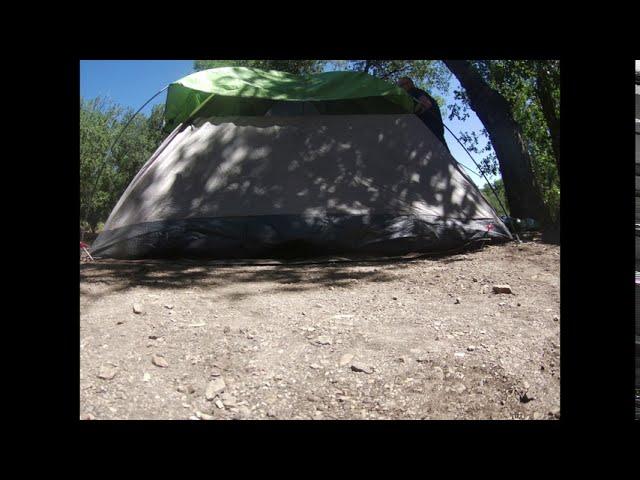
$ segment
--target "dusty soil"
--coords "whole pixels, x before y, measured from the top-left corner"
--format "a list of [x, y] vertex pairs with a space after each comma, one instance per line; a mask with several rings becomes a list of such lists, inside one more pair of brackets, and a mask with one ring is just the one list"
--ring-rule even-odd
[[[81, 264], [80, 418], [113, 419], [554, 419], [560, 416], [559, 307], [559, 246], [532, 242], [488, 246], [480, 250], [434, 259], [305, 265], [246, 266], [177, 262], [100, 260]], [[497, 284], [510, 284], [513, 294], [494, 294], [491, 287]]]

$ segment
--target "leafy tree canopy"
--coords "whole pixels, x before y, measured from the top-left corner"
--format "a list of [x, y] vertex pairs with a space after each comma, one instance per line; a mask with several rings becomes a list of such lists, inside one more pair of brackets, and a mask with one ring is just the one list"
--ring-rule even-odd
[[194, 71], [200, 71], [214, 68], [236, 66], [255, 68], [266, 70], [276, 70], [296, 74], [313, 73], [321, 71], [326, 61], [322, 60], [194, 60]]
[[[515, 121], [519, 124], [531, 158], [535, 177], [542, 190], [543, 199], [554, 219], [557, 220], [559, 211], [560, 190], [558, 166], [559, 162], [559, 144], [554, 145], [554, 137], [559, 141], [560, 97], [560, 63], [556, 60], [482, 60], [471, 62], [490, 87], [498, 91], [510, 104]], [[484, 155], [479, 162], [485, 173], [496, 174], [498, 169], [497, 160], [492, 151], [487, 131], [483, 130], [479, 136], [472, 132], [461, 132], [460, 138], [468, 150]], [[469, 102], [464, 90], [455, 90], [454, 94], [455, 102], [449, 106], [449, 119], [457, 118], [463, 120], [469, 116]]]
[[148, 117], [138, 114], [125, 131], [109, 155], [108, 150], [117, 136], [134, 113], [133, 109], [124, 108], [105, 98], [99, 97], [91, 100], [80, 99], [80, 197], [81, 219], [86, 219], [88, 228], [94, 230], [99, 223], [106, 221], [110, 211], [135, 175], [159, 145], [164, 137], [161, 128], [164, 106], [156, 105]]

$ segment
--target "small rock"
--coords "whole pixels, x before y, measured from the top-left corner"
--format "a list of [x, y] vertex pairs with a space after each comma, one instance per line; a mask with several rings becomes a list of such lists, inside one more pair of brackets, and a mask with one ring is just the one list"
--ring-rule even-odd
[[398, 297], [397, 296], [393, 296], [392, 299], [394, 300], [398, 300]]
[[492, 289], [494, 293], [499, 294], [512, 294], [512, 290], [510, 286], [508, 284], [504, 284], [502, 285], [493, 285]]
[[453, 387], [453, 390], [460, 394], [464, 392], [466, 390], [466, 386], [460, 383], [457, 384], [457, 385]]
[[81, 420], [95, 420], [95, 416], [93, 414], [89, 413], [86, 414], [81, 416]]
[[163, 356], [157, 355], [153, 355], [152, 359], [152, 363], [157, 366], [163, 368], [167, 368], [169, 365], [165, 358]]
[[164, 307], [165, 308], [170, 310], [174, 308], [174, 306], [170, 304], [165, 304]]
[[109, 380], [110, 380], [114, 378], [117, 372], [117, 368], [114, 366], [109, 364], [105, 364], [100, 367], [99, 372], [97, 376], [102, 379]]
[[553, 317], [553, 321], [554, 321], [558, 322], [560, 319], [558, 315], [556, 315]]
[[325, 336], [320, 336], [315, 339], [314, 342], [315, 343], [319, 345], [331, 345], [331, 343], [332, 343], [330, 338]]
[[534, 412], [533, 417], [534, 420], [542, 420], [544, 418], [544, 414], [543, 414], [540, 412]]
[[310, 364], [310, 368], [314, 369], [316, 370], [321, 368], [321, 366], [317, 364], [313, 363], [314, 364]]
[[457, 357], [461, 358], [465, 356], [466, 355], [462, 352], [456, 352], [455, 351], [454, 356]]
[[180, 385], [182, 386], [178, 386], [176, 390], [181, 393], [185, 393], [192, 394], [195, 392], [195, 388], [191, 385]]
[[460, 298], [458, 297], [456, 298], [454, 303], [456, 304], [460, 304]]
[[339, 364], [340, 366], [344, 366], [348, 364], [353, 360], [354, 356], [354, 355], [349, 353], [345, 353], [340, 357]]
[[229, 326], [225, 326], [223, 329], [223, 333], [227, 334], [230, 333], [231, 330]]
[[429, 358], [425, 355], [423, 354], [416, 357], [416, 361], [420, 363], [425, 363], [429, 361]]
[[207, 386], [205, 393], [205, 398], [210, 401], [214, 399], [218, 393], [221, 393], [227, 387], [224, 381], [220, 376], [210, 382]]
[[223, 401], [225, 406], [230, 407], [234, 407], [239, 405], [235, 397], [228, 393], [229, 392], [225, 392], [220, 395], [220, 399]]
[[149, 373], [145, 372], [143, 376], [143, 380], [144, 382], [148, 382], [150, 380], [151, 376]]
[[215, 420], [215, 418], [213, 415], [207, 414], [199, 411], [195, 411], [195, 416], [203, 420]]
[[133, 307], [133, 311], [135, 314], [139, 314], [143, 313], [143, 309], [141, 305], [136, 303], [134, 303], [132, 309]]
[[351, 370], [355, 371], [356, 372], [362, 372], [368, 374], [374, 373], [373, 372], [373, 368], [359, 362], [355, 362], [351, 364]]
[[559, 417], [560, 415], [560, 408], [558, 407], [554, 407], [549, 413], [549, 415], [556, 417]]
[[213, 369], [210, 373], [211, 377], [219, 377], [221, 375], [221, 371], [217, 369]]
[[224, 405], [222, 401], [218, 399], [214, 402], [217, 408], [222, 409], [224, 408]]
[[519, 398], [520, 402], [523, 403], [527, 403], [533, 400], [534, 400], [534, 398], [529, 396], [528, 395], [526, 392], [522, 394], [521, 394]]
[[467, 347], [467, 350], [469, 351], [473, 351], [477, 348], [475, 346], [471, 345]]

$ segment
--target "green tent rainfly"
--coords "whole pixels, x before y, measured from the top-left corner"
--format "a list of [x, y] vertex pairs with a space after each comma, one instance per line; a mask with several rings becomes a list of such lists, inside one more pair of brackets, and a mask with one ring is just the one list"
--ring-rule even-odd
[[241, 67], [223, 67], [194, 73], [170, 84], [167, 95], [165, 111], [165, 129], [171, 130], [197, 110], [200, 115], [263, 115], [277, 101], [317, 102], [322, 114], [339, 114], [412, 113], [414, 108], [411, 98], [401, 89], [390, 83], [362, 72], [339, 71], [305, 75], [297, 75], [276, 71], [270, 71]]

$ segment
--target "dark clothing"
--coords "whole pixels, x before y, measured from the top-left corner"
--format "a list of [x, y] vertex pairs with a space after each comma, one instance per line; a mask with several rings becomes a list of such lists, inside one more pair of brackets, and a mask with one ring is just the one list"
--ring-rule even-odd
[[422, 96], [426, 96], [433, 106], [420, 114], [416, 114], [443, 144], [447, 146], [444, 137], [444, 126], [440, 110], [436, 100], [423, 90], [414, 87], [407, 92], [415, 99], [418, 100]]

